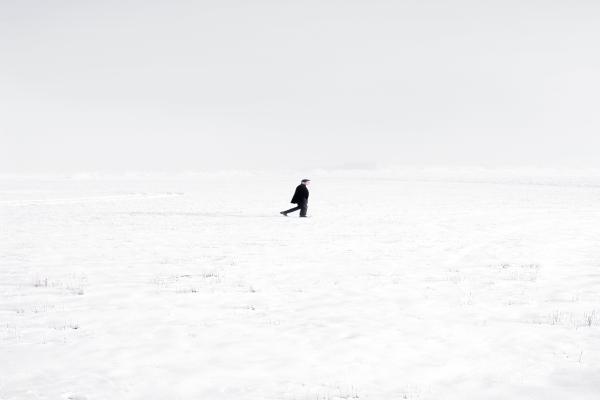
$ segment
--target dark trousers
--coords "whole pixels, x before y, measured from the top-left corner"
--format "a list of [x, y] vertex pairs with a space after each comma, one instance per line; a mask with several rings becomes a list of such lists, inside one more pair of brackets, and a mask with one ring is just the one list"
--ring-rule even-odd
[[288, 210], [284, 211], [285, 215], [286, 214], [300, 210], [300, 217], [306, 217], [307, 211], [307, 202], [306, 200], [299, 203], [297, 203], [297, 206]]

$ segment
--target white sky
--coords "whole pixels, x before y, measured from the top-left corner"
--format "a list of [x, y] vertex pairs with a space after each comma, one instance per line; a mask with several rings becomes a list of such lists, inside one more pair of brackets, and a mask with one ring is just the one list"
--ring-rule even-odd
[[103, 1], [0, 0], [0, 172], [124, 170], [191, 170], [236, 168], [303, 168], [381, 164], [515, 164], [600, 166], [600, 0], [400, 1], [242, 1]]

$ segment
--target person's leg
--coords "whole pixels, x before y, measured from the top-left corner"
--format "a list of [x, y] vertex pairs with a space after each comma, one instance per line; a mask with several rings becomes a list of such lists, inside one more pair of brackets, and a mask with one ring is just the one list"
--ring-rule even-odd
[[300, 217], [306, 217], [307, 211], [307, 202], [305, 201], [298, 205], [300, 209]]
[[285, 211], [280, 212], [285, 215], [289, 213], [294, 212], [301, 209], [300, 205]]

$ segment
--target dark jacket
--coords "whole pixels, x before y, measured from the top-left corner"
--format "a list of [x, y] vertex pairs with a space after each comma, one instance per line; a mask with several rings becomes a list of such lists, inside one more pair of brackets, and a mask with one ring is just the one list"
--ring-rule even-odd
[[300, 184], [295, 190], [295, 192], [291, 201], [291, 203], [298, 204], [303, 203], [308, 201], [309, 193], [309, 191], [305, 184]]

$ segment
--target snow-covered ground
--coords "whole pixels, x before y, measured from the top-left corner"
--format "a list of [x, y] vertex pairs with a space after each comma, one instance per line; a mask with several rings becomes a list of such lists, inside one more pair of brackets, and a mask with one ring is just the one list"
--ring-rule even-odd
[[99, 176], [0, 178], [0, 399], [280, 399], [284, 400], [383, 399], [600, 399], [600, 180], [597, 175], [539, 174], [528, 171], [434, 171], [314, 172], [308, 219], [280, 216], [301, 176], [267, 173]]

